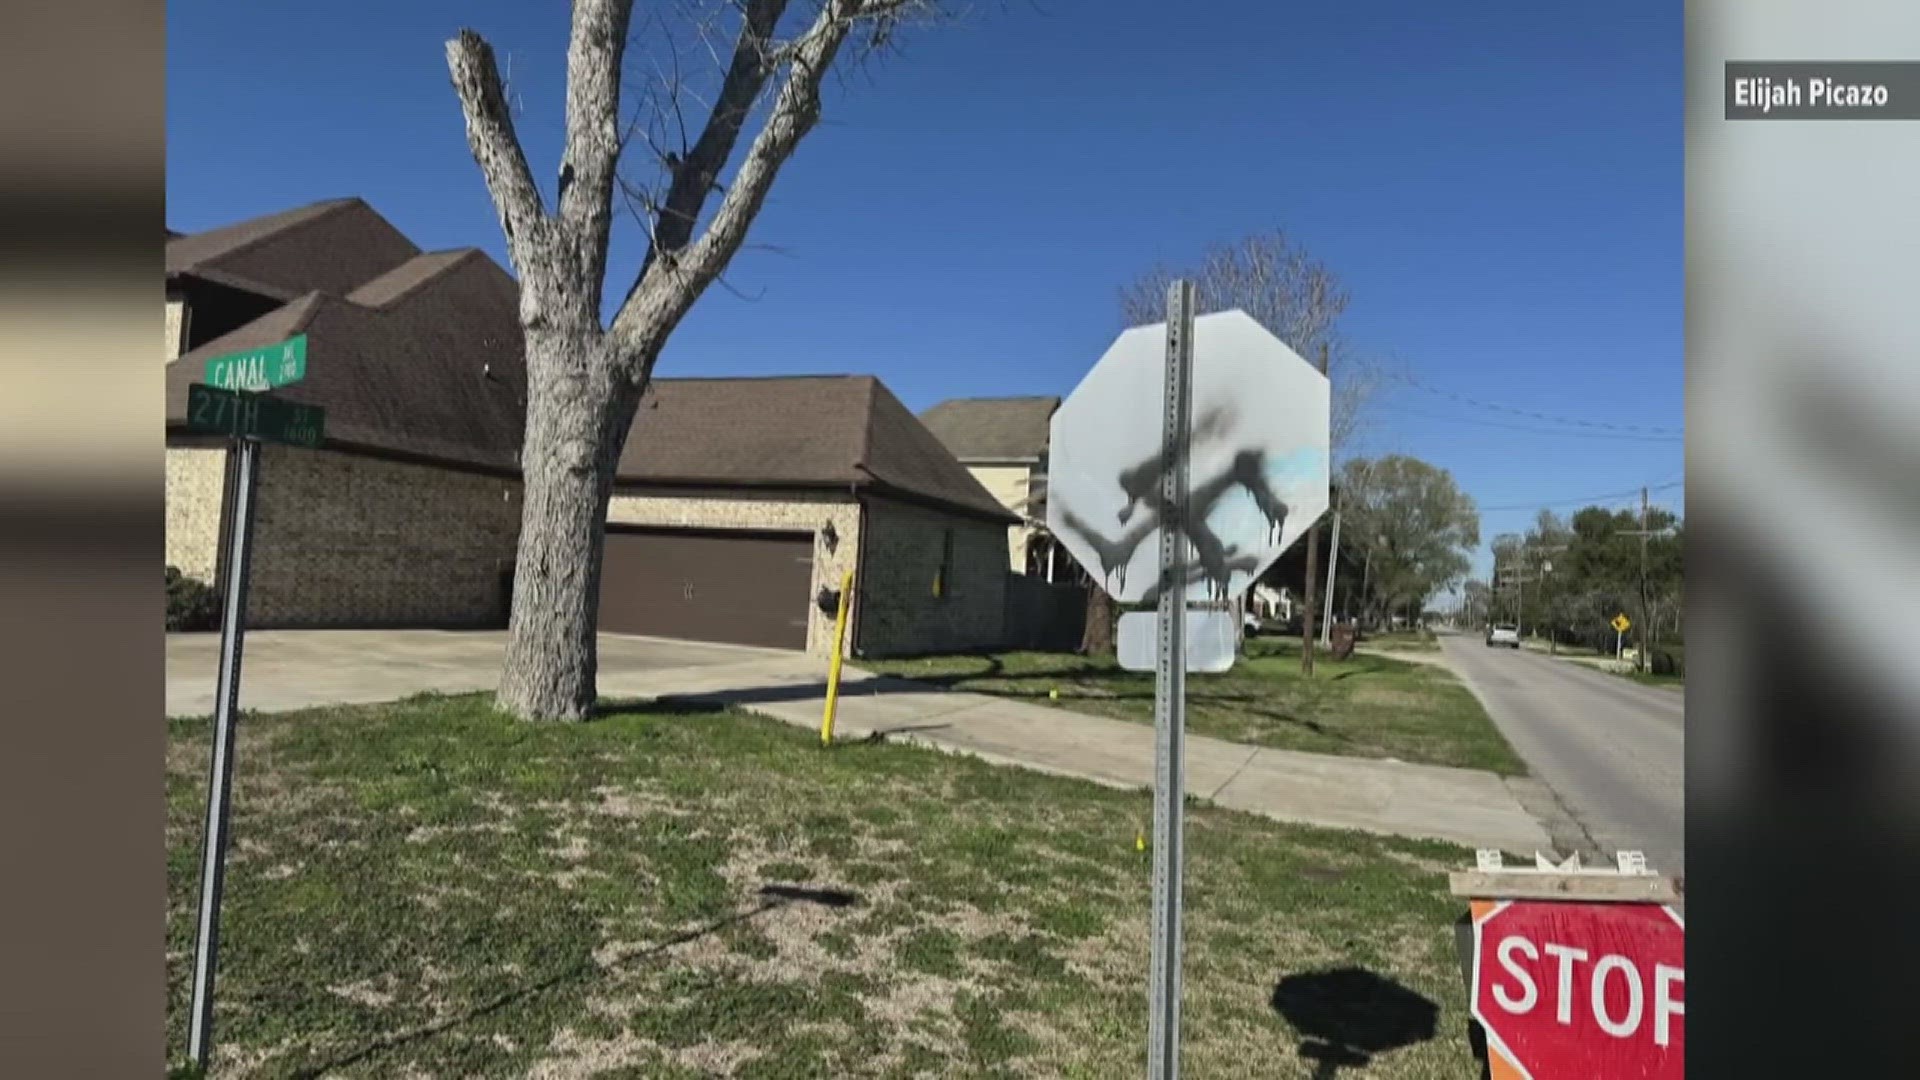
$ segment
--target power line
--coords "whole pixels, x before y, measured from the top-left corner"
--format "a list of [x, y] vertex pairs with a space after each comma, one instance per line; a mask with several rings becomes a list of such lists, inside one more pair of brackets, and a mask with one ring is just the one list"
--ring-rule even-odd
[[[1592, 505], [1638, 497], [1643, 489], [1638, 487], [1627, 491], [1581, 498], [1544, 502], [1535, 502], [1502, 506], [1479, 507], [1481, 513], [1555, 508], [1573, 505]], [[1685, 484], [1683, 479], [1655, 485], [1649, 485], [1644, 490], [1650, 492], [1670, 489]]]
[[1631, 424], [1589, 420], [1534, 411], [1485, 401], [1432, 386], [1409, 374], [1401, 373], [1395, 376], [1396, 380], [1416, 389], [1466, 405], [1550, 423], [1610, 431], [1631, 432], [1647, 435], [1683, 435], [1683, 429], [1668, 426]]
[[1415, 418], [1505, 429], [1561, 438], [1604, 439], [1672, 443], [1685, 441], [1682, 434], [1643, 434], [1628, 432], [1596, 431], [1571, 431], [1484, 419], [1407, 410], [1400, 406], [1390, 406], [1392, 412], [1397, 415]]

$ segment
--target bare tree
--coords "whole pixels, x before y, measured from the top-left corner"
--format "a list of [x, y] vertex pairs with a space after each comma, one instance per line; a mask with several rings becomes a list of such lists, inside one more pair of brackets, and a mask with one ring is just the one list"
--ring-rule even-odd
[[[520, 285], [520, 319], [525, 332], [528, 397], [522, 464], [526, 492], [499, 705], [526, 719], [578, 719], [589, 714], [597, 697], [595, 628], [605, 520], [616, 467], [640, 398], [668, 336], [737, 253], [781, 169], [820, 117], [822, 82], [851, 38], [861, 50], [885, 45], [900, 19], [928, 0], [817, 0], [793, 32], [781, 36], [789, 0], [719, 0], [706, 12], [685, 11], [688, 23], [722, 73], [703, 103], [675, 62], [654, 84], [642, 123], [623, 122], [620, 97], [634, 0], [574, 0], [568, 53], [564, 148], [551, 205], [542, 197], [515, 130], [513, 112], [491, 45], [469, 28], [446, 44], [446, 57], [472, 151], [498, 214]], [[648, 247], [640, 270], [610, 322], [602, 322], [602, 301], [616, 190], [647, 229]], [[621, 173], [622, 156], [636, 140], [646, 143], [663, 181], [636, 188]], [[730, 178], [722, 179], [744, 134], [748, 146]], [[716, 46], [717, 28], [725, 21], [732, 32]], [[696, 111], [697, 131], [686, 127], [688, 109]]]
[[1292, 241], [1284, 231], [1276, 229], [1210, 248], [1191, 268], [1157, 267], [1119, 291], [1123, 324], [1134, 326], [1164, 321], [1167, 288], [1175, 279], [1194, 281], [1200, 313], [1241, 309], [1310, 362], [1317, 362], [1323, 345], [1329, 352], [1328, 376], [1332, 384], [1331, 441], [1336, 454], [1348, 447], [1359, 428], [1364, 407], [1378, 385], [1378, 371], [1340, 336], [1337, 325], [1350, 297], [1330, 268]]

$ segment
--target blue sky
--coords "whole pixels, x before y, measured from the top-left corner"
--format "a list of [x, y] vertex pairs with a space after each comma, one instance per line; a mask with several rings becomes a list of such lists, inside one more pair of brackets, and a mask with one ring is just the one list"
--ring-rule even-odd
[[[728, 278], [745, 297], [714, 288], [677, 333], [658, 367], [660, 375], [874, 372], [917, 411], [949, 396], [1068, 393], [1120, 328], [1115, 289], [1155, 263], [1189, 260], [1213, 243], [1280, 226], [1338, 271], [1354, 297], [1342, 328], [1356, 346], [1412, 377], [1373, 408], [1363, 451], [1410, 453], [1448, 468], [1483, 507], [1483, 538], [1524, 527], [1541, 505], [1569, 511], [1588, 496], [1631, 493], [1681, 477], [1682, 369], [1682, 28], [1677, 4], [1639, 0], [1609, 4], [1357, 2], [1313, 6], [1259, 0], [985, 0], [951, 23], [913, 31], [902, 53], [831, 90], [824, 120], [787, 169]], [[168, 224], [190, 231], [339, 195], [359, 194], [426, 249], [477, 245], [508, 262], [446, 76], [441, 44], [464, 24], [486, 34], [510, 66], [523, 140], [543, 185], [556, 171], [568, 6], [561, 0], [410, 0], [406, 3], [174, 0], [168, 4]], [[641, 251], [632, 227], [617, 236], [610, 293], [621, 293]], [[1653, 500], [1678, 508], [1683, 489], [1666, 485]]]

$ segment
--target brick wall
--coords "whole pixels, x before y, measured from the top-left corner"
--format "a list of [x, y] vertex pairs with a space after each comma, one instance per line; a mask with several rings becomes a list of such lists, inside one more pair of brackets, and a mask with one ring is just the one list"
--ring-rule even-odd
[[169, 446], [165, 453], [166, 501], [165, 564], [177, 567], [186, 575], [211, 585], [215, 577], [221, 524], [220, 517], [227, 453], [223, 447]]
[[[814, 538], [813, 576], [808, 595], [816, 597], [822, 588], [838, 589], [842, 574], [853, 569], [861, 538], [858, 507], [849, 493], [796, 498], [793, 494], [732, 491], [665, 491], [623, 488], [610, 501], [608, 521], [623, 524], [720, 529], [752, 529], [811, 533]], [[808, 652], [822, 657], [831, 655], [834, 616], [809, 603]]]
[[[520, 509], [518, 481], [340, 452], [265, 446], [262, 451], [248, 607], [250, 627], [504, 625], [507, 600], [504, 585], [517, 543]], [[190, 575], [211, 582], [215, 574], [225, 450], [178, 445], [168, 447], [167, 560]]]
[[[1006, 526], [875, 498], [869, 501], [863, 579], [859, 587], [858, 650], [864, 655], [879, 656], [962, 651], [997, 647], [1003, 643], [1007, 566]], [[932, 587], [941, 565], [948, 529], [952, 534], [952, 563], [942, 596], [936, 597]]]
[[165, 358], [170, 361], [180, 356], [185, 336], [185, 306], [183, 300], [176, 296], [168, 296], [166, 303], [165, 334]]

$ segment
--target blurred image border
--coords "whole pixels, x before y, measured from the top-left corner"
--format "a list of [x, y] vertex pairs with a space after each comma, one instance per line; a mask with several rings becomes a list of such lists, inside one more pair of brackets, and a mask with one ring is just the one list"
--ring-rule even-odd
[[1726, 62], [1884, 59], [1888, 43], [1920, 41], [1920, 8], [1897, 0], [1691, 0], [1687, 5], [1686, 202], [1688, 518], [1687, 848], [1690, 991], [1688, 1069], [1696, 1076], [1907, 1075], [1914, 1069], [1908, 1013], [1920, 944], [1911, 916], [1919, 908], [1920, 772], [1914, 689], [1920, 636], [1902, 631], [1920, 598], [1920, 538], [1913, 527], [1920, 456], [1920, 320], [1910, 299], [1920, 295], [1920, 218], [1910, 194], [1920, 170], [1920, 126], [1826, 120], [1760, 124], [1723, 119]]
[[11, 1076], [152, 1076], [164, 1074], [165, 969], [162, 914], [165, 906], [162, 546], [162, 291], [165, 223], [164, 4], [153, 0], [14, 5], [0, 47], [0, 143], [9, 151], [0, 165], [0, 474], [0, 662], [4, 669], [5, 737], [0, 747], [0, 849], [6, 852], [5, 888], [0, 888], [0, 1074]]

